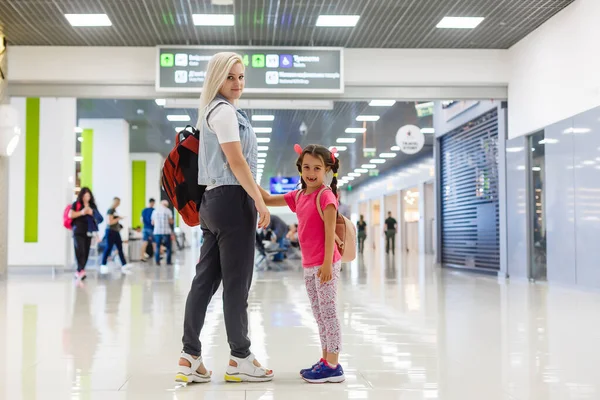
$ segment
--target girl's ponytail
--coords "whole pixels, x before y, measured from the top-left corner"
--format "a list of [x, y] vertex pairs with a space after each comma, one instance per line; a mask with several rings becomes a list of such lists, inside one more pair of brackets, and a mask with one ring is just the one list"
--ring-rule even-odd
[[338, 171], [340, 164], [339, 159], [334, 157], [335, 161], [331, 169], [333, 173], [333, 178], [330, 187], [332, 191], [336, 198], [337, 200], [338, 196], [337, 191], [337, 186], [338, 178], [337, 180]]

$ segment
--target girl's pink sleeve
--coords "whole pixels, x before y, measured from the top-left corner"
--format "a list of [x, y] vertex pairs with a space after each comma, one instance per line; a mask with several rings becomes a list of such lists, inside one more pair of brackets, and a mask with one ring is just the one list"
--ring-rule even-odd
[[299, 190], [295, 190], [290, 192], [289, 192], [284, 195], [284, 198], [287, 204], [291, 211], [295, 213], [296, 211], [296, 195], [298, 191]]

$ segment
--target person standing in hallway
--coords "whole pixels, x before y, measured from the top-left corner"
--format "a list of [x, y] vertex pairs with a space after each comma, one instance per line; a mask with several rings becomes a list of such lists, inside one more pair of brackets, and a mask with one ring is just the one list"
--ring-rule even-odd
[[248, 334], [248, 297], [254, 269], [255, 242], [257, 222], [257, 210], [259, 215], [258, 228], [266, 228], [270, 222], [270, 214], [256, 183], [258, 156], [257, 139], [247, 114], [236, 106], [245, 86], [245, 68], [241, 55], [230, 52], [222, 52], [214, 55], [209, 62], [200, 99], [198, 125], [200, 150], [198, 157], [198, 184], [207, 186], [200, 205], [201, 225], [203, 240], [200, 258], [185, 306], [183, 349], [179, 359], [178, 371], [175, 380], [179, 382], [209, 382], [212, 374], [205, 368], [201, 354], [201, 343], [199, 339], [210, 300], [223, 280], [223, 311], [230, 350], [230, 358], [224, 380], [232, 382], [263, 382], [272, 380], [274, 375], [272, 370], [262, 367], [250, 350], [251, 344]]
[[[301, 378], [310, 383], [339, 383], [345, 380], [344, 370], [338, 360], [341, 349], [341, 331], [339, 319], [337, 315], [337, 285], [341, 270], [341, 255], [335, 243], [335, 231], [338, 207], [337, 178], [339, 163], [334, 151], [319, 145], [309, 145], [303, 149], [297, 144], [294, 148], [299, 155], [296, 165], [301, 176], [302, 190], [296, 190], [283, 195], [273, 196], [259, 187], [267, 205], [272, 206], [287, 206], [298, 215], [299, 227], [298, 233], [301, 249], [305, 283], [312, 310], [317, 323], [321, 342], [322, 358], [310, 368], [300, 370]], [[333, 176], [330, 187], [325, 184], [325, 175], [330, 172]]]
[[141, 216], [143, 240], [141, 248], [141, 260], [145, 262], [147, 251], [147, 245], [153, 246], [154, 244], [153, 231], [154, 229], [152, 221], [152, 215], [154, 211], [155, 199], [151, 198], [150, 197], [148, 205], [142, 212]]
[[172, 232], [171, 226], [172, 226], [174, 222], [173, 214], [169, 207], [169, 203], [167, 200], [163, 200], [158, 208], [152, 213], [151, 222], [154, 228], [153, 233], [156, 242], [155, 261], [157, 265], [160, 265], [160, 250], [162, 244], [166, 247], [167, 265], [172, 265], [172, 238], [171, 240]]
[[392, 254], [395, 254], [395, 238], [397, 231], [397, 222], [392, 216], [391, 210], [388, 214], [388, 218], [385, 220], [386, 228], [384, 233], [386, 236], [386, 253], [392, 252]]
[[72, 221], [74, 248], [77, 261], [77, 271], [75, 274], [76, 279], [84, 280], [86, 277], [85, 269], [89, 256], [92, 240], [94, 235], [98, 230], [98, 224], [102, 223], [103, 219], [97, 208], [92, 192], [89, 188], [85, 187], [80, 190], [75, 202], [72, 205], [69, 213], [69, 217]]
[[367, 236], [366, 231], [367, 224], [365, 220], [363, 215], [360, 215], [360, 219], [357, 223], [357, 229], [358, 247], [359, 253], [363, 253], [364, 251], [364, 243], [366, 239]]
[[123, 227], [119, 222], [125, 218], [118, 215], [117, 210], [120, 204], [120, 198], [114, 197], [112, 206], [107, 212], [108, 220], [108, 224], [105, 235], [106, 245], [102, 259], [102, 268], [106, 268], [108, 257], [112, 251], [114, 245], [117, 247], [118, 253], [121, 263], [121, 267], [123, 271], [127, 271], [129, 267], [127, 264], [123, 251], [123, 246], [120, 232]]

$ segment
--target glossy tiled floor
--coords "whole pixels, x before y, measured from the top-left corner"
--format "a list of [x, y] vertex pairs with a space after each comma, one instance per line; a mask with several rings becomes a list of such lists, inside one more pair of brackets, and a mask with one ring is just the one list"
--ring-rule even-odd
[[347, 373], [347, 382], [335, 385], [309, 385], [299, 379], [298, 370], [313, 363], [319, 356], [318, 334], [306, 299], [300, 270], [296, 267], [282, 271], [256, 272], [250, 303], [251, 335], [255, 354], [277, 373], [274, 382], [263, 384], [225, 384], [222, 380], [228, 353], [222, 317], [220, 296], [215, 296], [202, 337], [207, 365], [215, 371], [213, 384], [180, 386], [172, 381], [180, 347], [184, 303], [197, 256], [192, 251], [179, 255], [176, 268], [137, 266], [132, 275], [91, 273], [83, 288], [74, 285], [70, 275], [10, 274], [8, 281], [0, 284], [0, 399], [143, 399], [296, 400], [318, 398], [334, 399], [405, 400], [427, 399], [482, 400], [600, 399], [600, 294], [519, 282], [508, 283], [491, 277], [435, 269], [427, 258], [407, 257], [386, 261], [383, 255], [366, 254], [363, 259], [345, 268], [340, 286], [339, 311], [343, 326], [344, 346], [341, 361]]

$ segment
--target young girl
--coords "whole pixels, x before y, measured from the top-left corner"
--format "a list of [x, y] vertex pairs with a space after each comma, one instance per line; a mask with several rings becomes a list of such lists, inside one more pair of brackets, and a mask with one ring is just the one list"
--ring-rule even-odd
[[[272, 196], [261, 188], [264, 201], [269, 206], [287, 206], [298, 215], [298, 237], [301, 249], [306, 287], [315, 319], [318, 325], [322, 348], [322, 359], [311, 367], [300, 371], [302, 378], [311, 383], [340, 382], [345, 380], [343, 369], [338, 362], [341, 343], [340, 323], [337, 316], [336, 297], [336, 284], [340, 274], [341, 256], [335, 244], [335, 229], [338, 203], [337, 198], [337, 173], [340, 161], [334, 157], [335, 150], [331, 151], [321, 145], [310, 145], [303, 149], [298, 145], [294, 145], [299, 157], [296, 164], [301, 177], [302, 191], [293, 191], [284, 195]], [[327, 173], [333, 173], [333, 179], [329, 188], [324, 183]], [[324, 215], [322, 219], [317, 208], [317, 197]]]

